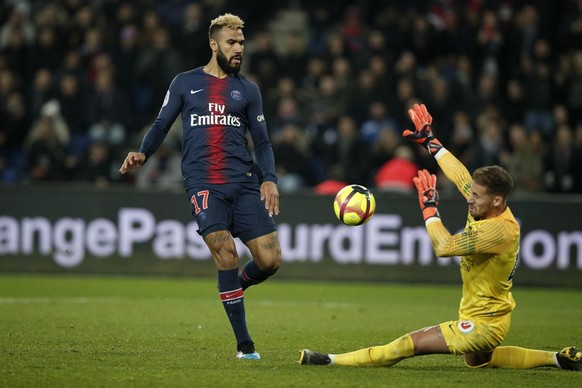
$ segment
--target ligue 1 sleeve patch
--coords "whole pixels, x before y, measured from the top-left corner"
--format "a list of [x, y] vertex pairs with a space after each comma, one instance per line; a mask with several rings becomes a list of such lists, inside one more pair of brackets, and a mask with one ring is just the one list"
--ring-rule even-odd
[[162, 107], [164, 107], [168, 104], [170, 96], [170, 91], [168, 90], [164, 98], [162, 105]]
[[475, 329], [475, 324], [471, 321], [468, 320], [458, 321], [457, 326], [458, 328], [462, 333], [467, 334], [471, 332]]

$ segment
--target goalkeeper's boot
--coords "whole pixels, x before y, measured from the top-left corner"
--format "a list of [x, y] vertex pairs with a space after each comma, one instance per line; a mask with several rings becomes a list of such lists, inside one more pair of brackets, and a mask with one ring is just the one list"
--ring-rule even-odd
[[582, 371], [582, 352], [575, 347], [567, 347], [562, 350], [556, 355], [558, 363], [562, 369], [569, 370], [578, 371]]
[[239, 359], [245, 359], [260, 360], [261, 358], [259, 353], [255, 351], [254, 343], [252, 342], [244, 342], [246, 343], [239, 344], [237, 347], [237, 351], [236, 358]]
[[308, 349], [303, 349], [300, 354], [299, 358], [298, 363], [302, 365], [330, 365], [331, 361], [330, 357], [326, 354], [315, 352]]

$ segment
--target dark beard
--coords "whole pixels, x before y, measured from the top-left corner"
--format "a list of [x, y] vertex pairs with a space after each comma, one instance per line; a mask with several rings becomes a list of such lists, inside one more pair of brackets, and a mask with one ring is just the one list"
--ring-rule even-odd
[[[226, 57], [222, 52], [219, 46], [217, 53], [217, 62], [220, 68], [227, 74], [238, 74], [240, 70], [240, 65], [238, 66], [231, 66], [228, 61]], [[242, 63], [242, 56], [241, 58], [241, 65]]]

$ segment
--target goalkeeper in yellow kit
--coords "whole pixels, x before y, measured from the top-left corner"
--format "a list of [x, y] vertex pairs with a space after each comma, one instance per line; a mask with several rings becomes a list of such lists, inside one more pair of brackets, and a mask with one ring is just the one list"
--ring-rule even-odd
[[471, 176], [463, 164], [446, 149], [434, 136], [431, 128], [432, 118], [424, 105], [415, 104], [408, 112], [415, 125], [415, 131], [405, 130], [402, 135], [425, 147], [436, 160], [445, 174], [456, 186], [468, 203], [468, 214], [466, 226], [461, 233], [451, 235], [441, 221], [437, 208], [439, 199], [436, 189], [436, 177], [425, 170], [420, 170], [414, 180], [427, 230], [437, 256], [461, 256], [460, 270], [463, 286], [458, 320], [445, 322], [406, 334], [386, 345], [366, 348], [342, 354], [332, 354], [320, 353], [305, 349], [300, 352], [299, 363], [303, 365], [391, 366], [406, 358], [430, 354], [449, 354], [464, 355], [466, 366], [474, 368], [484, 367], [517, 368], [554, 367], [578, 371], [582, 371], [582, 353], [574, 347], [567, 347], [558, 353], [511, 346], [500, 346], [508, 332], [515, 303], [510, 292], [519, 250], [520, 228], [506, 202], [513, 187], [513, 179], [501, 166], [490, 166], [478, 168]]

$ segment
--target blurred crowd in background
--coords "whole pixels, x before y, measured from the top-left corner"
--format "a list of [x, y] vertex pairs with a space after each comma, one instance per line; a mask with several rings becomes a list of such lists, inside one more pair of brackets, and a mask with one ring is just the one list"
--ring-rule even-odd
[[[50, 1], [4, 0], [0, 6], [0, 181], [5, 184], [21, 184], [90, 182], [100, 188], [120, 183], [146, 189], [182, 189], [180, 166], [181, 123], [179, 118], [159, 151], [136, 173], [121, 177], [117, 171], [127, 152], [138, 148], [145, 131], [157, 115], [168, 86], [176, 74], [206, 64], [211, 56], [207, 33], [210, 20], [226, 11], [237, 14], [245, 20], [245, 54], [241, 73], [255, 81], [262, 91], [265, 115], [276, 158], [280, 192], [312, 190], [318, 193], [331, 193], [344, 183], [360, 183], [376, 190], [409, 191], [417, 168], [439, 171], [425, 151], [401, 138], [401, 130], [412, 127], [406, 111], [416, 102], [425, 103], [434, 119], [434, 134], [471, 170], [483, 165], [502, 164], [513, 174], [518, 192], [582, 193], [582, 1], [436, 0], [349, 1], [301, 0], [280, 1], [170, 0], [70, 0]], [[444, 178], [440, 180], [441, 191], [452, 188]]]

